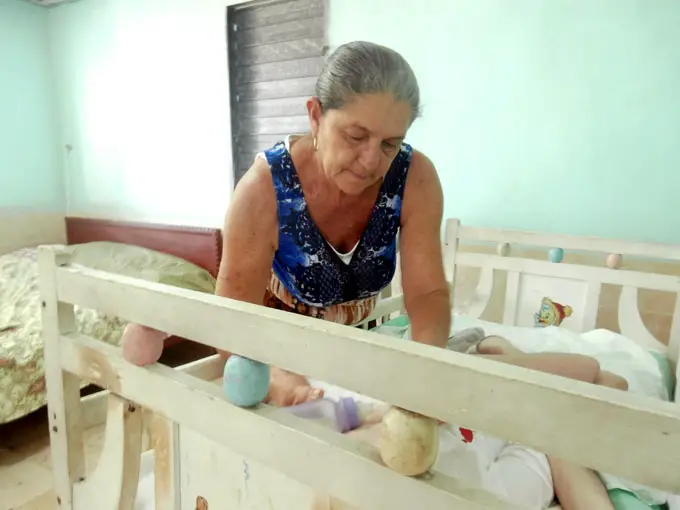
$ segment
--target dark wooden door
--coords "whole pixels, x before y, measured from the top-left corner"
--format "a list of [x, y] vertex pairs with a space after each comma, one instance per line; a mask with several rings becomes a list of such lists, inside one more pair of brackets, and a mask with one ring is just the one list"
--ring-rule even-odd
[[266, 149], [289, 134], [304, 133], [310, 130], [305, 105], [307, 99], [314, 94], [316, 79], [321, 69], [327, 49], [326, 28], [327, 0], [273, 0], [251, 2], [229, 8], [227, 15], [229, 55], [233, 165], [235, 183], [239, 180], [251, 165], [257, 153]]

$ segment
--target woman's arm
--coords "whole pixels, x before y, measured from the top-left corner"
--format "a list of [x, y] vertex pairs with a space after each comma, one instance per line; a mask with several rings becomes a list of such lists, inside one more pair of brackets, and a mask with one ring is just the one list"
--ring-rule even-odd
[[231, 204], [226, 215], [223, 228], [223, 251], [217, 280], [216, 295], [256, 304], [263, 304], [277, 241], [277, 213], [275, 193], [271, 176], [266, 161], [257, 160], [236, 187]]
[[414, 152], [404, 194], [401, 223], [400, 244], [402, 282], [406, 312], [410, 319], [413, 339], [422, 343], [445, 347], [448, 338], [450, 326], [450, 303], [449, 290], [445, 277], [442, 257], [441, 228], [443, 213], [443, 195], [440, 182], [433, 164], [422, 153]]
[[[245, 302], [264, 305], [264, 297], [271, 271], [274, 254], [278, 243], [278, 224], [276, 198], [270, 171], [266, 162], [258, 159], [237, 186], [229, 209], [226, 215], [223, 230], [223, 250], [216, 288], [217, 295]], [[280, 406], [293, 405], [324, 396], [322, 391], [310, 387], [306, 378], [272, 366], [269, 396], [269, 401]], [[228, 358], [229, 354], [220, 350], [220, 355], [224, 358]]]

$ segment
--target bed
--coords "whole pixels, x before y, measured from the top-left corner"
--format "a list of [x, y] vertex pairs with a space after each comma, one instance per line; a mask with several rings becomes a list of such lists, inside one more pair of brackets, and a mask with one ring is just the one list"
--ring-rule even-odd
[[[65, 220], [66, 242], [74, 247], [74, 260], [85, 266], [167, 283], [206, 292], [214, 292], [214, 278], [218, 269], [221, 247], [221, 237], [219, 229], [155, 225], [70, 217]], [[16, 420], [44, 406], [46, 401], [43, 348], [40, 320], [40, 300], [38, 284], [37, 251], [30, 243], [22, 243], [25, 247], [13, 250], [0, 256], [0, 425]], [[115, 315], [103, 314], [91, 309], [77, 308], [77, 323], [80, 331], [112, 345], [118, 345], [126, 322]], [[168, 346], [177, 343], [180, 339], [176, 337], [168, 339]]]
[[[309, 376], [399, 407], [516, 442], [575, 463], [675, 494], [680, 493], [680, 428], [680, 409], [670, 401], [598, 387], [392, 338], [379, 332], [342, 326], [188, 290], [86, 268], [74, 263], [69, 249], [42, 246], [39, 257], [52, 455], [58, 504], [65, 509], [132, 509], [136, 501], [140, 467], [153, 458], [155, 509], [301, 509], [306, 510], [391, 509], [500, 509], [512, 507], [490, 494], [435, 471], [418, 478], [401, 476], [383, 465], [376, 448], [268, 405], [246, 410], [227, 403], [218, 384], [224, 366], [216, 356], [174, 369], [158, 364], [143, 368], [124, 362], [119, 349], [75, 331], [74, 305], [92, 308]], [[457, 276], [464, 265], [483, 269], [475, 298], [456, 307], [460, 316], [483, 319], [489, 302], [489, 273], [507, 273], [502, 323], [519, 326], [551, 318], [536, 307], [546, 297], [572, 309], [561, 326], [579, 332], [597, 325], [599, 295], [604, 284], [623, 286], [619, 319], [621, 330], [665, 363], [674, 386], [680, 337], [680, 304], [676, 298], [668, 344], [643, 334], [635, 301], [626, 296], [641, 288], [680, 293], [678, 276], [528, 259], [509, 254], [505, 243], [550, 247], [679, 260], [680, 247], [469, 228], [448, 220], [445, 244], [447, 275], [455, 289]], [[86, 474], [83, 460], [82, 429], [101, 419], [106, 419], [106, 441], [96, 469]], [[382, 301], [371, 320], [381, 318], [385, 327], [402, 309], [399, 295]], [[458, 248], [464, 240], [500, 242], [499, 254], [467, 252]], [[83, 378], [109, 391], [82, 402], [78, 389]], [[148, 434], [152, 450], [142, 452], [143, 435]], [[606, 419], [606, 434], [592, 434], [601, 428]]]

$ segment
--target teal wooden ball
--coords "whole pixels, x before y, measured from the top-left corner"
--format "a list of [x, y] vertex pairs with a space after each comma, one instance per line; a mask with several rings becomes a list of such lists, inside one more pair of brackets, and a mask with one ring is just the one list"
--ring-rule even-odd
[[223, 388], [228, 400], [235, 405], [242, 407], [253, 407], [261, 403], [266, 397], [269, 391], [270, 375], [270, 367], [263, 363], [243, 357], [235, 355], [231, 355], [225, 364], [223, 376]]
[[563, 262], [562, 261], [564, 257], [564, 253], [563, 249], [559, 248], [552, 248], [549, 252], [549, 258], [550, 262], [557, 263]]

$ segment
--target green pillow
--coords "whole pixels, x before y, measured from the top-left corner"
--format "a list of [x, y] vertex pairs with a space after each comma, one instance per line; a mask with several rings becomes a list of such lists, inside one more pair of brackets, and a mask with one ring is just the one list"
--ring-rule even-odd
[[674, 395], [674, 378], [671, 367], [670, 363], [667, 357], [660, 353], [655, 351], [649, 351], [654, 357], [657, 361], [663, 378], [665, 387], [667, 388], [669, 397], [672, 402], [675, 398]]
[[608, 491], [610, 499], [615, 510], [662, 510], [668, 507], [665, 505], [649, 505], [640, 500], [637, 496], [630, 492], [620, 489], [613, 489]]

